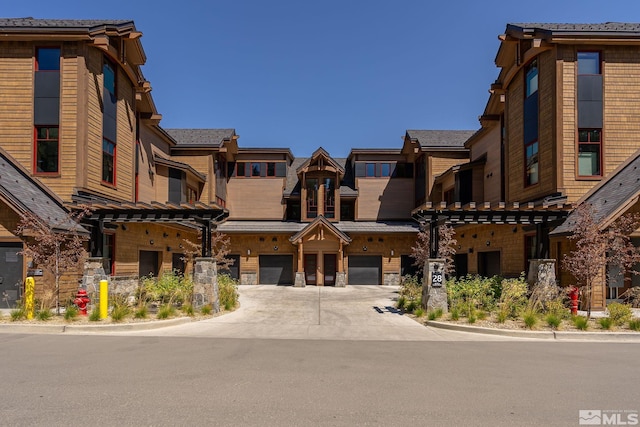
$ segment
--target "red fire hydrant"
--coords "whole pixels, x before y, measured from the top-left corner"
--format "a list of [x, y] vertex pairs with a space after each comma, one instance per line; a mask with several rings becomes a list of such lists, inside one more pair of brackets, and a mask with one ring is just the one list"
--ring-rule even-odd
[[87, 291], [84, 289], [79, 289], [76, 297], [73, 301], [74, 305], [78, 307], [80, 316], [81, 315], [87, 315], [87, 307], [90, 302], [90, 298], [87, 295]]
[[578, 307], [579, 288], [574, 286], [571, 286], [568, 292], [570, 297], [571, 303], [571, 314], [573, 315], [577, 315]]

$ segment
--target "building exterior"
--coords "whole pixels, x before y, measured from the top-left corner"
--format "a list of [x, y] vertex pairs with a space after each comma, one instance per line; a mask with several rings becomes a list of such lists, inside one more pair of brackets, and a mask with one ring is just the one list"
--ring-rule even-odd
[[[142, 69], [146, 59], [139, 32], [132, 21], [0, 19], [0, 98], [0, 205], [0, 271], [10, 272], [0, 286], [15, 302], [24, 276], [38, 269], [19, 255], [23, 241], [13, 233], [21, 212], [29, 211], [66, 231], [76, 229], [64, 219], [64, 213], [88, 204], [93, 210], [76, 231], [90, 235], [88, 250], [117, 284], [134, 283], [139, 276], [184, 268], [185, 240], [201, 243], [201, 256], [211, 256], [211, 233], [216, 229], [230, 237], [233, 263], [228, 272], [243, 284], [340, 286], [398, 284], [402, 275], [417, 272], [410, 254], [420, 226], [431, 229], [434, 246], [439, 225], [454, 225], [457, 239], [456, 274], [515, 276], [528, 269], [532, 259], [556, 259], [557, 276], [563, 286], [573, 280], [559, 268], [562, 255], [569, 251], [567, 217], [577, 203], [588, 201], [600, 207], [603, 228], [623, 212], [639, 211], [638, 137], [640, 130], [640, 99], [635, 92], [640, 80], [640, 27], [636, 24], [508, 24], [495, 60], [499, 70], [477, 131], [406, 130], [403, 143], [388, 149], [353, 148], [346, 158], [336, 158], [320, 146], [309, 158], [296, 158], [289, 148], [241, 148], [235, 129], [164, 129]], [[592, 304], [596, 310], [636, 281], [601, 282]], [[71, 293], [79, 283], [70, 281], [66, 289]]]

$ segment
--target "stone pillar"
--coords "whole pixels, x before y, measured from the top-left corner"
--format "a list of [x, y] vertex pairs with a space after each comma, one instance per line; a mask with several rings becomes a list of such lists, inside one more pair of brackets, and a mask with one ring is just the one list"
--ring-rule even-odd
[[211, 304], [214, 313], [220, 312], [219, 294], [217, 276], [216, 261], [212, 258], [195, 258], [195, 270], [193, 278], [194, 284], [194, 305], [197, 307], [208, 304]]
[[346, 273], [344, 272], [336, 272], [336, 276], [335, 287], [346, 287]]
[[295, 280], [294, 287], [305, 287], [306, 285], [305, 273], [303, 272], [296, 272], [295, 276]]
[[541, 302], [545, 302], [557, 297], [559, 293], [559, 289], [556, 281], [555, 266], [556, 260], [552, 259], [531, 259], [529, 262], [529, 270], [527, 280], [530, 290], [536, 294], [537, 299]]
[[422, 308], [427, 311], [431, 311], [440, 308], [446, 313], [448, 312], [447, 294], [446, 290], [445, 273], [445, 259], [429, 259], [426, 263], [424, 267], [422, 295]]
[[93, 294], [99, 292], [99, 284], [101, 280], [108, 280], [108, 277], [105, 272], [104, 267], [104, 262], [105, 258], [99, 257], [90, 257], [85, 260], [84, 265], [84, 269], [81, 287], [86, 290], [89, 294]]

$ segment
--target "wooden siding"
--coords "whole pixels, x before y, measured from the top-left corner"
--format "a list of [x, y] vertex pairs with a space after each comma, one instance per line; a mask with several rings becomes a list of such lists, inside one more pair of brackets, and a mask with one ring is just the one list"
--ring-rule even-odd
[[484, 175], [481, 184], [483, 188], [482, 200], [478, 198], [475, 192], [476, 178], [474, 173], [474, 200], [496, 202], [501, 201], [501, 171], [500, 136], [501, 130], [498, 122], [488, 133], [486, 133], [482, 138], [475, 142], [471, 148], [471, 161], [474, 161], [486, 154], [486, 162], [483, 169]]
[[[352, 241], [345, 249], [346, 256], [344, 265], [348, 267], [348, 255], [377, 255], [382, 257], [382, 273], [396, 273], [400, 274], [401, 264], [401, 255], [407, 255], [411, 254], [411, 247], [416, 244], [417, 233], [411, 233], [403, 234], [359, 234], [350, 236]], [[366, 245], [367, 251], [362, 250]], [[395, 252], [391, 256], [391, 250]]]
[[230, 213], [229, 219], [251, 219], [274, 220], [282, 220], [284, 216], [285, 206], [282, 202], [282, 194], [284, 187], [284, 178], [263, 178], [231, 178], [227, 184], [228, 192], [227, 207]]
[[207, 182], [205, 183], [203, 188], [192, 179], [188, 180], [188, 184], [193, 187], [197, 187], [199, 191], [203, 190], [199, 200], [204, 203], [215, 202], [215, 176], [213, 172], [213, 157], [210, 155], [201, 155], [199, 156], [176, 156], [172, 157], [172, 160], [188, 164], [194, 169], [207, 177]]
[[356, 178], [356, 186], [359, 192], [356, 209], [356, 220], [410, 219], [411, 215], [411, 211], [414, 206], [413, 200], [414, 196], [414, 183], [413, 179], [403, 178]]
[[172, 267], [172, 253], [184, 253], [180, 246], [184, 244], [184, 238], [197, 244], [197, 232], [181, 227], [175, 227], [170, 224], [152, 223], [127, 223], [125, 231], [120, 227], [115, 232], [115, 276], [137, 276], [139, 271], [139, 250], [162, 252], [162, 263], [159, 271], [170, 271]]
[[[259, 255], [283, 255], [292, 254], [294, 259], [294, 271], [297, 271], [297, 250], [295, 246], [288, 241], [290, 235], [263, 233], [265, 234], [252, 234], [248, 235], [240, 234], [227, 234], [230, 239], [230, 255], [240, 255], [240, 273], [258, 273], [258, 259]], [[274, 250], [274, 246], [278, 246], [278, 251]], [[247, 255], [249, 249], [251, 253]], [[264, 240], [260, 241], [261, 237]]]
[[[158, 180], [162, 179], [166, 181], [166, 174], [162, 178], [155, 170], [154, 156], [156, 153], [164, 157], [169, 157], [170, 148], [168, 144], [143, 124], [140, 128], [138, 163], [138, 197], [139, 201], [144, 202], [166, 200], [168, 194], [166, 190], [163, 199], [159, 199], [156, 190]], [[165, 189], [167, 185], [165, 182]]]
[[437, 157], [428, 155], [427, 158], [426, 178], [427, 186], [427, 195], [431, 193], [433, 186], [435, 177], [443, 173], [455, 165], [467, 163], [469, 159], [455, 159], [443, 157]]

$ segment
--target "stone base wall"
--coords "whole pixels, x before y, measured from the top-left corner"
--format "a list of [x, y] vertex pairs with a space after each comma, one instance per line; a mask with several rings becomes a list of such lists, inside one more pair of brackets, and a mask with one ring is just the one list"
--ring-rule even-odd
[[337, 272], [336, 275], [335, 287], [345, 287], [347, 284], [346, 273], [344, 272]]
[[295, 277], [294, 287], [305, 287], [306, 285], [305, 273], [303, 272], [296, 272]]
[[400, 285], [401, 278], [399, 273], [384, 273], [383, 276], [383, 285], [388, 286], [396, 286]]
[[[443, 313], [448, 313], [448, 307], [446, 285], [444, 272], [445, 260], [441, 259], [429, 259], [424, 268], [422, 295], [422, 308], [427, 311], [442, 309]], [[438, 283], [434, 282], [435, 276], [441, 279]]]
[[242, 272], [240, 276], [240, 284], [243, 285], [257, 285], [257, 273], [253, 272]]
[[195, 258], [195, 266], [193, 279], [194, 283], [194, 306], [201, 307], [202, 305], [211, 304], [214, 313], [220, 312], [219, 291], [218, 287], [216, 261], [212, 258]]

